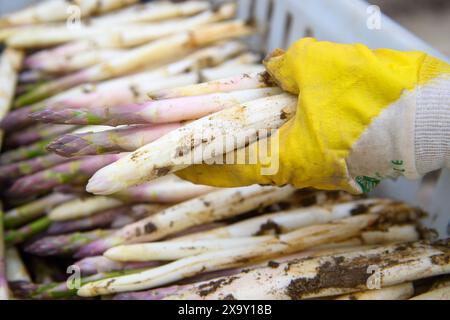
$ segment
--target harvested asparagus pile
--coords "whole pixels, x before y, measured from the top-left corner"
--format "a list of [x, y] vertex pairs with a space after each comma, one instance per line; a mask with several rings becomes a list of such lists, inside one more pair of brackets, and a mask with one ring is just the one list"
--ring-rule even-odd
[[[387, 199], [367, 199], [343, 193], [312, 190], [295, 190], [291, 187], [252, 186], [222, 189], [192, 184], [172, 174], [198, 161], [214, 161], [267, 136], [267, 131], [275, 131], [295, 115], [297, 98], [280, 90], [261, 65], [261, 56], [250, 51], [243, 39], [256, 31], [249, 22], [234, 20], [236, 6], [229, 2], [214, 7], [208, 1], [194, 0], [177, 3], [162, 1], [140, 4], [133, 0], [124, 1], [104, 0], [102, 6], [93, 8], [90, 1], [72, 1], [81, 8], [81, 25], [72, 29], [65, 24], [68, 1], [49, 0], [0, 19], [0, 39], [6, 46], [0, 62], [0, 129], [5, 133], [0, 161], [3, 209], [0, 216], [0, 299], [66, 299], [80, 297], [111, 296], [115, 299], [307, 299], [315, 298], [346, 299], [448, 299], [449, 240], [436, 241], [421, 226], [422, 210]], [[74, 279], [66, 270], [78, 270], [80, 277]], [[220, 151], [205, 157], [203, 149], [220, 150]], [[375, 266], [381, 277], [369, 270]], [[221, 143], [231, 137], [234, 143]]]

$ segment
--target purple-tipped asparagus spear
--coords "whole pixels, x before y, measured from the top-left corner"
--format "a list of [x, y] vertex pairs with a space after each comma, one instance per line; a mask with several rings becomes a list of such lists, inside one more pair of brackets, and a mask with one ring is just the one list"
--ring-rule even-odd
[[109, 228], [113, 229], [120, 228], [128, 224], [139, 220], [166, 208], [168, 206], [156, 204], [150, 204], [148, 205], [143, 205], [125, 206], [104, 211], [88, 217], [73, 220], [53, 222], [47, 231], [47, 234], [54, 235], [78, 231], [82, 231], [97, 228]]
[[67, 125], [53, 125], [39, 124], [24, 130], [12, 133], [7, 136], [5, 140], [5, 146], [11, 148], [30, 144], [47, 138], [51, 138], [74, 130], [77, 126]]
[[48, 154], [27, 160], [21, 161], [0, 166], [0, 181], [8, 181], [27, 175], [33, 174], [40, 171], [50, 168], [68, 161], [73, 160], [56, 154]]
[[93, 274], [118, 271], [132, 270], [139, 269], [156, 267], [161, 265], [162, 263], [156, 261], [144, 262], [119, 262], [111, 260], [103, 256], [95, 256], [93, 257], [88, 257], [78, 261], [73, 264], [79, 267], [83, 276], [88, 276]]
[[79, 183], [87, 181], [95, 172], [101, 168], [118, 160], [122, 156], [116, 154], [114, 155], [103, 155], [87, 157], [82, 159], [68, 162], [43, 171], [38, 172], [32, 175], [21, 178], [16, 181], [8, 191], [8, 195], [13, 196], [19, 196], [40, 193], [51, 189], [57, 186], [67, 184], [75, 181]]
[[167, 123], [197, 119], [218, 111], [246, 102], [263, 98], [281, 93], [280, 89], [276, 88], [260, 88], [262, 89], [244, 90], [236, 91], [225, 93], [215, 93], [198, 96], [177, 98], [155, 101], [151, 101], [140, 104], [132, 104], [124, 106], [118, 105], [106, 107], [79, 108], [51, 109], [46, 109], [35, 113], [31, 115], [35, 120], [53, 123], [74, 124], [102, 124], [115, 126], [129, 124], [144, 124]]
[[67, 255], [71, 254], [77, 250], [82, 246], [87, 244], [95, 240], [108, 235], [112, 232], [108, 230], [96, 230], [88, 232], [76, 232], [71, 234], [55, 236], [48, 236], [40, 239], [27, 246], [24, 250], [35, 255], [42, 256]]
[[[70, 109], [72, 114], [77, 108], [82, 110], [93, 108], [110, 108], [117, 105], [125, 105], [142, 101], [148, 100], [146, 94], [149, 90], [166, 88], [180, 86], [195, 83], [199, 80], [198, 74], [194, 72], [185, 73], [177, 75], [169, 76], [162, 70], [148, 71], [94, 84], [82, 85], [62, 93], [49, 99], [45, 107], [35, 107], [36, 115], [35, 120], [46, 122], [58, 121], [65, 122], [63, 116], [66, 114], [61, 110]], [[86, 120], [87, 123], [94, 124], [100, 123], [94, 116]], [[61, 113], [61, 119], [58, 118]]]
[[144, 145], [154, 141], [169, 132], [180, 127], [182, 123], [172, 123], [163, 125], [149, 126], [144, 126], [138, 125], [108, 130], [100, 132], [90, 132], [78, 134], [66, 134], [47, 145], [47, 149], [62, 156], [67, 157], [113, 153], [136, 150]]
[[[66, 106], [65, 102], [78, 96], [82, 101], [87, 96], [91, 96], [91, 91], [95, 89], [95, 85], [88, 83], [61, 93], [50, 98], [31, 105], [26, 106], [10, 111], [0, 123], [0, 128], [6, 130], [7, 132], [17, 130], [33, 124], [34, 120], [29, 116], [33, 113], [44, 109], [51, 106], [55, 106], [62, 107]], [[117, 95], [112, 95], [111, 90], [109, 92], [113, 99], [117, 99]], [[107, 84], [105, 87], [111, 89]]]
[[79, 259], [92, 256], [100, 255], [108, 249], [124, 243], [124, 238], [121, 236], [112, 234], [112, 235], [96, 240], [89, 244], [80, 248], [74, 255], [74, 257]]
[[38, 104], [34, 105], [25, 106], [19, 109], [13, 110], [6, 115], [0, 122], [0, 128], [8, 132], [26, 127], [35, 121], [28, 116], [32, 113], [36, 112], [44, 108], [45, 106]]
[[177, 88], [160, 90], [148, 93], [149, 97], [154, 100], [159, 100], [180, 97], [192, 96], [210, 94], [217, 92], [229, 92], [241, 90], [246, 90], [260, 88], [275, 87], [277, 85], [266, 71], [261, 73], [245, 74], [224, 79], [211, 81], [209, 82]]
[[54, 235], [72, 232], [89, 230], [97, 228], [106, 228], [110, 226], [118, 216], [122, 215], [126, 216], [128, 211], [132, 211], [130, 207], [122, 206], [124, 207], [115, 208], [103, 211], [94, 215], [83, 218], [65, 221], [59, 221], [53, 222], [47, 231], [47, 234]]

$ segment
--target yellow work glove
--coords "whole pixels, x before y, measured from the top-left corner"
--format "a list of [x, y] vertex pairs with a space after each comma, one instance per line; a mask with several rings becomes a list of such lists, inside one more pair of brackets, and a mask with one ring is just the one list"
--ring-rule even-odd
[[[294, 44], [287, 52], [278, 49], [264, 62], [268, 71], [283, 90], [299, 96], [297, 114], [279, 130], [279, 134], [269, 138], [280, 147], [271, 153], [272, 163], [238, 165], [194, 165], [180, 172], [179, 176], [197, 183], [226, 187], [260, 184], [273, 184], [278, 185], [291, 184], [298, 188], [311, 187], [322, 189], [340, 189], [354, 193], [369, 192], [384, 178], [394, 178], [401, 175], [414, 179], [430, 171], [450, 165], [450, 65], [421, 52], [404, 52], [387, 49], [372, 50], [361, 44], [351, 45], [317, 41], [311, 38], [305, 38]], [[276, 173], [269, 175], [262, 174], [263, 167], [269, 167], [276, 162], [280, 165]]]

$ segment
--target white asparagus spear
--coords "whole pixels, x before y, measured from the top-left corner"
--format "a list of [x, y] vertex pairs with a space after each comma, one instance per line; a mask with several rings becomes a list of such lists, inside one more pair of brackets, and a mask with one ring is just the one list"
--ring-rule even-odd
[[[352, 216], [357, 212], [362, 213], [374, 213], [383, 214], [383, 212], [392, 213], [388, 219], [398, 219], [396, 223], [403, 225], [399, 226], [390, 226], [385, 230], [372, 230], [363, 232], [360, 237], [360, 243], [369, 244], [384, 243], [400, 241], [412, 241], [420, 239], [414, 224], [422, 217], [420, 212], [411, 207], [404, 207], [385, 199], [368, 199], [340, 204], [317, 206], [295, 209], [287, 211], [264, 215], [249, 219], [226, 226], [173, 239], [173, 241], [183, 240], [218, 239], [223, 238], [246, 237], [254, 235], [274, 234], [289, 232], [297, 228], [303, 227], [314, 224], [325, 223]], [[409, 216], [405, 219], [401, 216]]]
[[222, 66], [229, 66], [245, 64], [251, 64], [260, 63], [261, 61], [261, 56], [252, 52], [249, 51], [241, 54], [238, 56], [232, 59], [230, 59], [223, 63]]
[[122, 229], [115, 234], [121, 236], [128, 242], [140, 242], [157, 240], [174, 233], [191, 227], [232, 217], [259, 207], [263, 207], [281, 201], [293, 193], [294, 189], [288, 186], [283, 188], [269, 187], [263, 187], [255, 185], [248, 187], [225, 189], [216, 191], [197, 198], [192, 199], [171, 207], [155, 215], [137, 222]]
[[115, 50], [95, 49], [84, 52], [78, 54], [67, 59], [63, 58], [58, 60], [54, 59], [42, 61], [43, 63], [39, 64], [27, 65], [33, 69], [41, 70], [41, 72], [50, 73], [62, 74], [77, 71], [84, 68], [89, 67], [102, 61], [114, 58], [125, 53], [123, 50]]
[[406, 242], [414, 241], [418, 241], [419, 235], [417, 231], [417, 227], [414, 225], [405, 225], [403, 226], [394, 226], [389, 229], [388, 232], [385, 230], [379, 231], [375, 230], [368, 232], [363, 233], [361, 236], [362, 240], [367, 244], [384, 242], [396, 242], [400, 239], [404, 239], [402, 240]]
[[163, 76], [173, 75], [188, 71], [211, 67], [221, 64], [221, 63], [247, 49], [247, 45], [240, 41], [231, 40], [227, 41], [222, 41], [216, 44], [201, 48], [197, 50], [180, 60], [171, 63], [154, 71], [159, 73]]
[[264, 71], [264, 66], [256, 64], [261, 62], [261, 57], [256, 54], [248, 52], [249, 53], [244, 53], [235, 58], [226, 61], [218, 66], [202, 69], [200, 73], [201, 77], [204, 81], [211, 81], [218, 80], [241, 74], [251, 74], [260, 73]]
[[111, 278], [109, 282], [102, 280], [84, 285], [77, 291], [80, 296], [92, 296], [111, 293], [146, 289], [159, 286], [201, 273], [245, 265], [251, 262], [306, 249], [310, 247], [332, 241], [344, 240], [357, 235], [360, 231], [376, 221], [376, 215], [367, 214], [341, 220], [331, 224], [302, 228], [287, 234], [282, 235], [278, 238], [262, 245], [258, 244], [241, 248], [231, 249], [215, 252], [202, 254], [178, 260], [160, 267], [130, 275], [121, 277]]
[[22, 281], [31, 282], [31, 279], [25, 265], [22, 260], [16, 247], [12, 246], [6, 248], [6, 264], [7, 278], [9, 282]]
[[418, 242], [407, 244], [396, 244], [378, 247], [373, 249], [357, 251], [314, 258], [297, 259], [271, 267], [261, 268], [197, 284], [187, 289], [166, 297], [166, 299], [248, 299], [262, 300], [269, 299], [304, 299], [334, 296], [376, 288], [382, 288], [450, 272], [450, 265], [446, 263], [435, 263], [435, 257], [448, 256], [448, 245], [438, 245]]
[[191, 1], [185, 1], [181, 3], [175, 3], [168, 1], [158, 1], [147, 3], [143, 3], [131, 6], [127, 8], [91, 19], [91, 23], [95, 25], [110, 24], [138, 23], [162, 20], [193, 15], [209, 9], [210, 5], [209, 1], [203, 1], [193, 0]]
[[377, 230], [373, 230], [367, 231], [362, 232], [359, 240], [365, 245], [393, 243], [418, 241], [421, 238], [419, 233], [417, 230], [417, 221], [415, 224], [397, 225], [392, 226], [382, 231]]
[[263, 187], [256, 185], [248, 187], [224, 189], [216, 191], [173, 206], [150, 217], [124, 227], [109, 237], [98, 240], [87, 245], [78, 252], [77, 256], [82, 257], [90, 255], [97, 255], [114, 246], [120, 244], [127, 242], [144, 242], [157, 240], [187, 229], [196, 226], [233, 217], [248, 211], [258, 208], [264, 207], [281, 201], [293, 194], [294, 190], [290, 185], [283, 188], [271, 187]]
[[431, 290], [422, 294], [416, 296], [410, 299], [411, 300], [450, 300], [450, 286], [446, 286], [448, 287], [444, 287], [436, 289]]
[[192, 30], [173, 35], [130, 50], [125, 54], [114, 59], [108, 60], [96, 65], [65, 76], [40, 86], [29, 92], [17, 98], [15, 104], [17, 107], [31, 104], [67, 89], [81, 84], [86, 82], [99, 81], [121, 76], [134, 71], [145, 66], [160, 64], [169, 61], [187, 54], [200, 47], [222, 40], [250, 35], [254, 28], [239, 20], [227, 22], [209, 24], [204, 27], [197, 30]]
[[215, 12], [208, 11], [193, 17], [178, 21], [171, 21], [148, 24], [132, 24], [90, 25], [82, 25], [76, 28], [68, 29], [65, 25], [55, 26], [44, 26], [36, 27], [19, 31], [8, 37], [6, 43], [10, 46], [17, 48], [32, 48], [53, 46], [72, 41], [85, 39], [90, 41], [90, 46], [96, 48], [125, 48], [140, 45], [156, 39], [176, 33], [197, 28], [205, 24], [215, 22], [226, 19], [232, 18], [235, 12], [235, 6], [231, 3], [220, 8]]
[[81, 17], [86, 17], [95, 14], [99, 14], [120, 8], [137, 2], [139, 0], [104, 0], [100, 1], [88, 0], [76, 0], [72, 1], [60, 0], [47, 0], [13, 13], [8, 14], [0, 18], [0, 27], [47, 23], [50, 22], [65, 21], [69, 16], [71, 7], [77, 6], [80, 10]]
[[[362, 231], [360, 235], [356, 237], [347, 240], [334, 243], [327, 244], [316, 247], [325, 251], [328, 250], [332, 250], [336, 248], [349, 251], [354, 250], [352, 251], [360, 250], [363, 248], [371, 249], [376, 247], [381, 244], [385, 245], [389, 244], [411, 242], [420, 240], [420, 236], [417, 231], [412, 229], [416, 225], [406, 225], [404, 226], [394, 225], [384, 230], [386, 237], [378, 237], [373, 239], [373, 241], [366, 241], [363, 236], [369, 234], [373, 232], [380, 232], [376, 230]], [[332, 253], [326, 253], [327, 256]], [[410, 233], [406, 233], [407, 229]]]
[[336, 300], [402, 300], [409, 299], [414, 293], [414, 285], [410, 282], [392, 286], [384, 288], [359, 292], [354, 293], [341, 296], [336, 298]]
[[130, 188], [111, 196], [127, 202], [140, 203], [147, 203], [151, 202], [162, 203], [177, 203], [191, 199], [208, 193], [217, 190], [216, 188], [202, 185], [197, 185], [181, 179], [175, 176], [168, 176], [158, 179], [149, 183]]
[[97, 15], [116, 10], [136, 3], [140, 0], [104, 0], [100, 1], [94, 0], [73, 0], [74, 4], [80, 7], [81, 12], [83, 16], [90, 16]]
[[45, 62], [53, 59], [58, 60], [69, 59], [73, 56], [79, 53], [94, 50], [97, 48], [91, 46], [90, 40], [83, 40], [81, 41], [77, 41], [71, 42], [58, 46], [46, 49], [40, 50], [34, 53], [28, 55], [25, 60], [25, 65], [31, 68], [31, 66], [45, 63]]
[[[183, 52], [224, 39], [248, 35], [254, 30], [241, 21], [231, 21], [221, 23], [209, 24], [203, 28], [197, 29], [167, 37], [159, 41], [155, 41], [132, 50], [130, 50], [126, 56], [115, 59], [105, 62], [90, 70], [86, 70], [86, 73], [92, 76], [97, 80], [104, 79], [107, 77], [117, 76], [136, 69], [143, 65], [148, 65], [150, 62], [157, 63], [171, 55], [181, 56]], [[169, 50], [181, 50], [178, 52], [172, 52]]]
[[112, 260], [125, 262], [128, 261], [156, 261], [175, 260], [204, 253], [229, 249], [234, 248], [240, 248], [251, 245], [267, 243], [267, 242], [276, 238], [273, 236], [261, 236], [257, 237], [250, 237], [222, 239], [192, 240], [165, 242], [159, 242], [125, 245], [117, 246], [105, 251], [104, 256]]
[[[137, 244], [121, 245], [111, 248], [104, 253], [104, 256], [112, 260], [125, 262], [142, 261], [154, 261], [175, 260], [208, 252], [218, 251], [233, 248], [240, 248], [251, 245], [267, 243], [277, 238], [273, 236], [259, 236], [231, 238], [214, 238], [195, 240], [184, 240], [176, 238], [168, 242], [166, 241]], [[340, 242], [336, 245], [340, 247], [356, 246], [393, 243], [392, 239], [395, 235], [395, 242], [401, 241], [418, 240], [417, 234], [412, 230], [407, 228], [413, 234], [409, 236], [405, 233], [397, 234], [393, 227], [386, 231], [391, 237], [379, 238], [372, 242], [367, 242], [361, 239], [355, 238], [348, 241]], [[362, 235], [372, 232], [372, 231], [362, 232]], [[401, 228], [398, 225], [394, 228]], [[300, 228], [292, 228], [292, 230]]]
[[231, 65], [220, 66], [215, 68], [212, 68], [201, 70], [201, 73], [200, 73], [202, 81], [207, 82], [225, 78], [242, 74], [248, 74], [264, 72], [265, 68], [263, 65], [257, 64], [235, 64]]
[[171, 132], [156, 141], [141, 148], [111, 165], [101, 169], [91, 178], [86, 188], [88, 192], [105, 195], [119, 191], [127, 187], [145, 182], [185, 168], [192, 164], [210, 160], [221, 155], [243, 147], [248, 143], [255, 141], [258, 136], [263, 136], [262, 131], [267, 135], [267, 130], [278, 129], [296, 113], [297, 98], [288, 94], [282, 94], [249, 102], [244, 105], [232, 107], [203, 118]]
[[147, 291], [130, 292], [126, 292], [122, 294], [115, 295], [113, 299], [126, 300], [154, 300], [156, 295], [156, 299], [159, 300], [174, 293], [174, 291], [181, 293], [187, 290], [192, 290], [198, 285], [201, 280], [202, 283], [216, 278], [238, 274], [245, 271], [246, 272], [256, 268], [263, 268], [267, 266], [274, 267], [280, 263], [287, 262], [296, 259], [324, 256], [341, 253], [371, 249], [374, 247], [372, 246], [360, 246], [360, 242], [353, 239], [330, 244], [320, 245], [311, 249], [288, 255], [277, 258], [276, 261], [272, 258], [242, 267], [223, 270], [201, 274], [195, 277], [188, 278], [186, 282], [182, 281], [183, 287], [180, 287], [176, 285], [162, 288], [151, 289]]
[[[22, 63], [23, 57], [23, 52], [8, 48], [6, 48], [3, 52], [0, 58], [0, 121], [7, 114], [11, 106], [16, 86], [17, 79], [18, 75], [17, 75]], [[0, 145], [1, 147], [2, 134], [0, 132]]]
[[[227, 41], [225, 42], [200, 49], [183, 59], [161, 68], [159, 71], [163, 72], [164, 68], [168, 70], [162, 75], [171, 75], [180, 73], [190, 69], [201, 67], [212, 67], [237, 54], [247, 49], [247, 47], [244, 43], [237, 41]], [[35, 54], [31, 55], [25, 60], [25, 64], [30, 66], [44, 64], [48, 61], [64, 61], [70, 59], [79, 52], [87, 52], [98, 49], [93, 46], [91, 41], [80, 41], [71, 43], [54, 48], [40, 51]]]
[[100, 0], [102, 1], [94, 0], [73, 0], [75, 4], [79, 6], [83, 15], [97, 15], [105, 13], [119, 9], [136, 3], [140, 0]]
[[85, 217], [92, 215], [98, 212], [122, 206], [124, 203], [117, 199], [111, 197], [94, 196], [90, 197], [80, 198], [73, 200], [69, 201], [52, 209], [48, 214], [49, 218], [54, 221], [63, 221]]
[[[13, 26], [11, 27], [2, 27], [0, 30], [0, 43], [4, 43], [8, 37], [12, 36], [12, 35], [24, 30], [28, 27], [24, 26]], [[1, 21], [1, 17], [0, 20]], [[0, 23], [1, 25], [1, 22]]]
[[[44, 25], [33, 26], [14, 33], [6, 39], [6, 44], [11, 47], [20, 49], [43, 48], [59, 44], [78, 39], [87, 39], [91, 37], [99, 36], [103, 33], [108, 33], [108, 27], [90, 27], [81, 24], [75, 28], [69, 28], [64, 24], [50, 26]], [[114, 31], [114, 27], [110, 27]]]
[[315, 224], [326, 223], [351, 216], [355, 210], [359, 210], [359, 208], [365, 207], [368, 212], [377, 212], [384, 209], [389, 206], [390, 201], [382, 199], [366, 199], [328, 206], [314, 206], [273, 213], [255, 217], [226, 226], [208, 231], [197, 233], [174, 239], [171, 241], [218, 239], [255, 236], [274, 233], [277, 234], [289, 232], [295, 229]]
[[[235, 233], [226, 237], [203, 237], [196, 234], [179, 238], [175, 238], [167, 242], [163, 242], [136, 244], [118, 246], [110, 249], [103, 254], [112, 260], [123, 261], [132, 261], [173, 260], [206, 252], [217, 251], [221, 248], [225, 249], [239, 246], [243, 247], [249, 244], [261, 242], [267, 242], [276, 239], [279, 233], [290, 232], [300, 228], [327, 223], [341, 219], [351, 217], [356, 208], [363, 206], [367, 206], [367, 213], [377, 213], [383, 215], [384, 212], [397, 210], [385, 202], [378, 200], [373, 202], [359, 203], [354, 203], [352, 206], [345, 208], [341, 205], [334, 206], [333, 211], [329, 212], [315, 212], [319, 217], [314, 219], [314, 207], [308, 214], [298, 215], [299, 221], [292, 221], [286, 220], [282, 222], [275, 220], [267, 220], [279, 229], [269, 235], [258, 231], [254, 233]], [[359, 241], [358, 245], [368, 245], [384, 243], [389, 243], [401, 241], [414, 241], [418, 240], [418, 234], [413, 225], [407, 225], [405, 226], [393, 226], [381, 232], [384, 236], [373, 237], [367, 236], [376, 231], [371, 230], [362, 232]], [[218, 229], [213, 229], [209, 234], [213, 233]], [[405, 213], [399, 211], [399, 215]], [[287, 227], [283, 228], [283, 222]], [[233, 225], [229, 229], [233, 230]], [[242, 243], [238, 242], [242, 239]], [[218, 228], [223, 229], [228, 227]]]
[[208, 23], [218, 22], [224, 20], [232, 18], [235, 14], [235, 4], [230, 3], [224, 5], [214, 12], [208, 11], [199, 14], [193, 17], [179, 20], [148, 24], [131, 25], [123, 30], [118, 29], [105, 36], [106, 35], [97, 36], [90, 39], [93, 45], [100, 48], [127, 48], [139, 45], [167, 36], [184, 31], [193, 30], [199, 28]]
[[179, 97], [203, 95], [219, 92], [226, 92], [251, 89], [271, 87], [277, 86], [270, 76], [266, 71], [261, 73], [243, 74], [232, 77], [189, 86], [177, 88], [148, 92], [149, 97], [155, 100], [167, 99]]
[[62, 0], [47, 0], [25, 8], [21, 10], [4, 15], [0, 19], [0, 27], [2, 28], [25, 25], [31, 25], [35, 24], [53, 22], [66, 20], [68, 16], [67, 11], [72, 4], [68, 1]]

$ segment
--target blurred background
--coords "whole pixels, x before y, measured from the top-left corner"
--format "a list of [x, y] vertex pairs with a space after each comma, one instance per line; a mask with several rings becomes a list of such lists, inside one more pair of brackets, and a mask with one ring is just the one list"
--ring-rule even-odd
[[450, 25], [450, 1], [446, 0], [370, 0], [369, 2], [379, 6], [383, 13], [393, 18], [399, 23], [411, 31], [437, 49], [448, 56], [450, 56], [450, 43], [449, 39]]
[[[450, 43], [449, 39], [450, 27], [450, 0], [368, 0], [369, 3], [379, 6], [383, 13], [393, 18], [399, 23], [411, 31], [437, 49], [448, 56], [450, 56]], [[27, 4], [38, 2], [42, 0], [0, 0], [0, 15], [12, 11], [22, 7]]]

